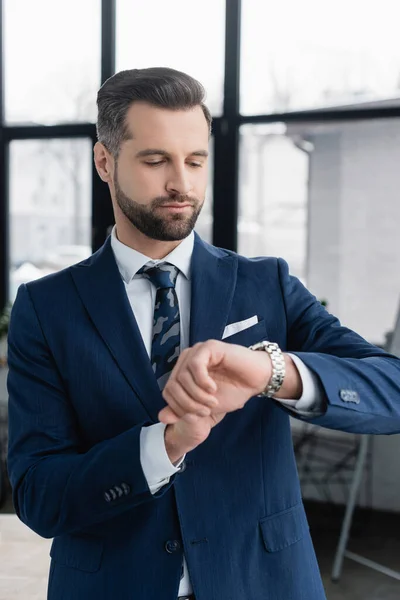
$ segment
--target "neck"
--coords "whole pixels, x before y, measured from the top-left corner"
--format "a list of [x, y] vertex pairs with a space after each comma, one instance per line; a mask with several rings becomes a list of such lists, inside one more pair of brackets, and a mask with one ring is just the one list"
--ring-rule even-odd
[[116, 227], [116, 232], [117, 238], [120, 242], [129, 247], [152, 259], [162, 259], [173, 251], [183, 240], [173, 241], [160, 241], [149, 238], [136, 229], [130, 222], [117, 222]]

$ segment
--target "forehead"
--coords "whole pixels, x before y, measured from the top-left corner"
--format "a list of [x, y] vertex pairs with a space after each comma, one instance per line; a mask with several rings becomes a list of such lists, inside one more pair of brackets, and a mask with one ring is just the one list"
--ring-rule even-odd
[[145, 103], [136, 102], [130, 107], [126, 116], [126, 124], [132, 137], [128, 143], [136, 148], [144, 146], [169, 149], [174, 147], [189, 150], [202, 148], [207, 149], [209, 137], [209, 127], [201, 107], [197, 106], [187, 110], [172, 110], [155, 107]]

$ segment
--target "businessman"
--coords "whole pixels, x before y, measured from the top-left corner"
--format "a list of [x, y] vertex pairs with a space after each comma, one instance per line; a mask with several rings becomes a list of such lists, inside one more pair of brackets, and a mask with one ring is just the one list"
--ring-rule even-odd
[[9, 446], [8, 465], [16, 511], [20, 519], [40, 535], [52, 539], [48, 600], [175, 600], [179, 597], [200, 600], [321, 600], [325, 597], [303, 507], [290, 432], [289, 414], [323, 426], [361, 433], [400, 433], [400, 361], [341, 325], [289, 271], [285, 260], [273, 258], [250, 259], [205, 243], [193, 230], [205, 198], [211, 117], [205, 105], [203, 87], [188, 75], [171, 69], [157, 68], [118, 72], [98, 92], [98, 139], [93, 152], [98, 175], [109, 185], [116, 225], [102, 247], [87, 260], [57, 273], [19, 287], [9, 330]]

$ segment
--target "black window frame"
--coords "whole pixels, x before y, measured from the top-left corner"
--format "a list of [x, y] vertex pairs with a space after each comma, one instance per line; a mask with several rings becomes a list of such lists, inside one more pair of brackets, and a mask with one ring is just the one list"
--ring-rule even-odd
[[[385, 107], [314, 110], [244, 116], [240, 114], [240, 78], [241, 0], [226, 0], [225, 30], [224, 94], [222, 115], [214, 118], [213, 126], [214, 148], [213, 207], [213, 244], [236, 251], [239, 195], [239, 153], [240, 129], [242, 125], [280, 122], [284, 124], [347, 121], [400, 117], [400, 107]], [[3, 0], [0, 0], [0, 207], [0, 311], [5, 307], [9, 294], [9, 145], [12, 140], [64, 138], [90, 138], [94, 144], [96, 140], [96, 129], [94, 123], [67, 124], [48, 126], [6, 125], [4, 118], [4, 77], [3, 26]], [[92, 172], [92, 250], [96, 251], [104, 242], [113, 222], [112, 206], [107, 185], [99, 179], [93, 163]], [[117, 0], [102, 0], [101, 9], [101, 84], [115, 73], [116, 36], [116, 20]]]

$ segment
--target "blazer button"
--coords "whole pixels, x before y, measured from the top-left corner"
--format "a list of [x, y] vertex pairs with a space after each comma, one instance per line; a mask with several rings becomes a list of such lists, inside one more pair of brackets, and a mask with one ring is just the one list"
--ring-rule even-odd
[[113, 500], [115, 500], [117, 498], [117, 494], [115, 490], [113, 489], [115, 488], [111, 488], [110, 487], [109, 492], [111, 495]]
[[120, 485], [120, 486], [122, 489], [124, 494], [127, 495], [131, 492], [131, 488], [127, 483], [123, 482]]
[[165, 544], [165, 548], [168, 553], [173, 553], [179, 550], [181, 546], [180, 542], [176, 540], [168, 540]]
[[119, 497], [123, 496], [123, 491], [121, 487], [119, 486], [114, 486], [114, 490], [117, 492], [118, 496]]
[[179, 473], [181, 473], [185, 471], [187, 467], [186, 461], [184, 460], [178, 468], [179, 468]]
[[108, 502], [110, 502], [112, 498], [111, 499], [111, 495], [107, 492], [105, 492], [104, 495], [104, 499]]
[[341, 389], [340, 392], [340, 398], [345, 402], [350, 402], [358, 404], [360, 403], [360, 397], [357, 391], [345, 389]]

